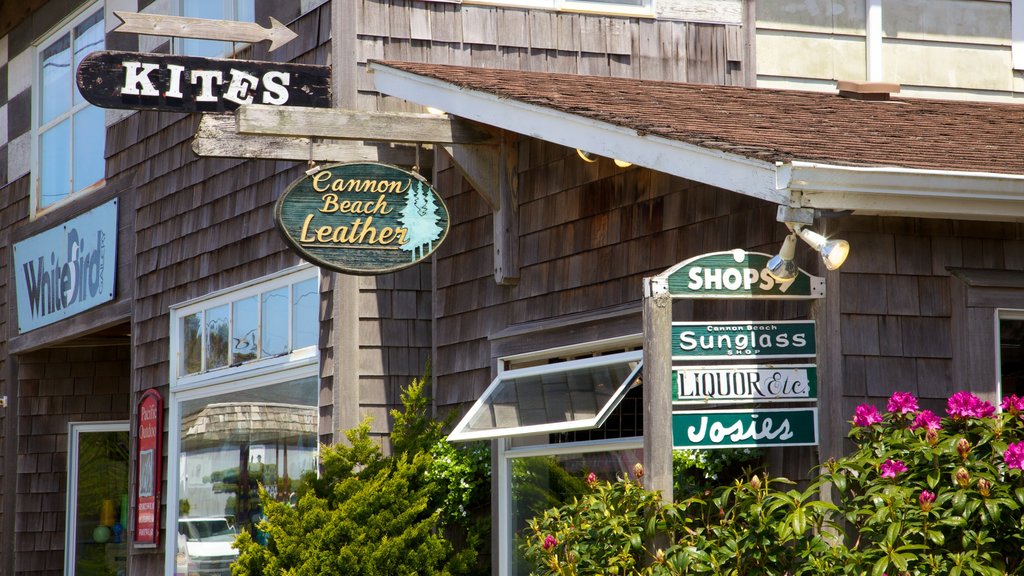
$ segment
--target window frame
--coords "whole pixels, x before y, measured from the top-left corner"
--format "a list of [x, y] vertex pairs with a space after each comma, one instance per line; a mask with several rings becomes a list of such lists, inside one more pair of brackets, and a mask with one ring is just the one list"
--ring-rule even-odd
[[1013, 70], [1024, 70], [1024, 0], [1010, 0], [1011, 22], [1011, 66]]
[[1001, 322], [1004, 320], [1013, 320], [1024, 321], [1024, 309], [1014, 308], [996, 308], [995, 313], [994, 329], [995, 357], [995, 369], [997, 392], [997, 397], [1000, 401], [1005, 395], [1003, 387], [1002, 358], [1001, 333]]
[[[178, 506], [180, 477], [181, 433], [182, 403], [303, 379], [314, 378], [319, 382], [319, 343], [293, 350], [285, 355], [257, 359], [234, 366], [213, 369], [195, 374], [183, 374], [180, 353], [183, 319], [193, 313], [227, 304], [232, 308], [231, 303], [248, 297], [313, 279], [320, 281], [320, 268], [304, 263], [294, 267], [171, 306], [169, 310], [170, 322], [168, 330], [170, 339], [167, 459], [167, 510], [164, 521], [165, 574], [174, 574], [177, 539]], [[289, 343], [292, 337], [292, 302], [289, 298]]]
[[[505, 437], [526, 436], [588, 429], [600, 427], [629, 391], [642, 371], [642, 351], [624, 352], [509, 370], [501, 371], [448, 436], [450, 441], [467, 441]], [[629, 374], [594, 417], [577, 420], [474, 431], [463, 431], [479, 413], [488, 406], [482, 401], [499, 391], [504, 383], [516, 378], [539, 376], [562, 373], [573, 370], [635, 362], [636, 366], [631, 369]]]
[[[107, 9], [105, 0], [95, 0], [79, 8], [31, 45], [33, 74], [30, 117], [30, 219], [35, 219], [40, 215], [83, 197], [105, 185], [105, 129], [103, 137], [103, 145], [98, 147], [104, 171], [100, 179], [76, 192], [74, 188], [74, 116], [92, 106], [105, 115], [105, 111], [84, 100], [76, 106], [73, 93], [78, 92], [76, 82], [76, 70], [71, 70], [70, 76], [73, 92], [68, 110], [42, 125], [41, 121], [43, 101], [42, 58], [43, 51], [58, 41], [66, 34], [71, 35], [74, 28], [98, 12], [100, 13], [104, 39], [104, 50], [106, 46]], [[40, 142], [43, 134], [61, 123], [66, 119], [70, 119], [70, 187], [66, 196], [46, 206], [42, 206], [42, 189], [41, 185], [42, 163]], [[74, 44], [69, 47], [72, 65], [74, 61]]]
[[526, 8], [543, 9], [561, 12], [574, 12], [590, 14], [636, 17], [655, 17], [655, 0], [644, 0], [641, 5], [623, 3], [577, 0], [473, 0], [463, 3], [471, 5], [482, 5], [512, 8]]
[[[545, 436], [547, 432], [527, 436], [503, 436], [494, 438], [492, 442], [494, 469], [492, 473], [492, 495], [497, 507], [497, 563], [499, 576], [509, 576], [512, 572], [513, 551], [512, 500], [512, 461], [519, 458], [553, 455], [579, 454], [625, 450], [643, 449], [643, 436], [556, 443], [544, 440], [531, 443], [531, 439]], [[496, 381], [511, 373], [521, 373], [541, 366], [552, 372], [558, 367], [573, 362], [592, 361], [615, 356], [638, 354], [642, 360], [642, 349], [619, 352], [610, 351], [641, 347], [643, 343], [643, 333], [635, 333], [615, 337], [506, 356], [498, 359]], [[604, 418], [611, 414], [625, 396], [625, 392], [614, 399]], [[553, 358], [582, 357], [544, 364]], [[642, 371], [642, 361], [638, 361], [638, 369]], [[632, 387], [628, 385], [623, 387], [626, 393]], [[626, 382], [633, 379], [632, 373]]]

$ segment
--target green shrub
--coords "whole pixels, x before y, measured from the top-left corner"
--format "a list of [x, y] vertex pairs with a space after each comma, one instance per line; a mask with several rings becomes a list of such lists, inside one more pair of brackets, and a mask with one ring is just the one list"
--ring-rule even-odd
[[[468, 574], [476, 568], [477, 546], [489, 539], [478, 524], [464, 524], [466, 545], [457, 551], [445, 534], [447, 527], [462, 516], [459, 507], [481, 498], [476, 492], [463, 490], [457, 502], [450, 499], [444, 483], [489, 488], [486, 479], [477, 476], [489, 472], [478, 467], [459, 464], [469, 457], [460, 450], [448, 450], [443, 434], [444, 423], [431, 421], [424, 389], [430, 375], [414, 380], [402, 395], [403, 411], [394, 411], [393, 456], [385, 457], [371, 435], [369, 419], [346, 433], [348, 443], [321, 447], [320, 458], [321, 475], [305, 474], [295, 505], [275, 501], [261, 487], [260, 498], [264, 519], [258, 524], [256, 536], [243, 531], [234, 543], [241, 553], [232, 567], [233, 576], [254, 576], [287, 574], [297, 576], [330, 575], [384, 576]], [[435, 458], [435, 453], [447, 455], [447, 459]]]
[[[533, 519], [522, 547], [539, 574], [708, 574], [737, 576], [770, 575], [906, 575], [993, 576], [1024, 573], [1024, 399], [1011, 396], [1004, 400], [1002, 413], [969, 393], [959, 392], [948, 399], [946, 419], [919, 408], [914, 397], [898, 392], [889, 400], [886, 414], [867, 404], [857, 408], [850, 436], [857, 448], [844, 458], [829, 461], [803, 492], [790, 488], [787, 479], [762, 479], [757, 475], [663, 506], [656, 497], [625, 477], [614, 483], [593, 483], [591, 493]], [[816, 500], [823, 487], [833, 490], [835, 504]], [[662, 536], [664, 548], [649, 550], [654, 530]], [[602, 562], [614, 568], [602, 571]]]

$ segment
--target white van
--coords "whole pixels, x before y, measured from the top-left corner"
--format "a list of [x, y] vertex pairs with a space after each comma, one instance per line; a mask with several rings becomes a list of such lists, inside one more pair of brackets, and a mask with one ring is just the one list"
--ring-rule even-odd
[[183, 518], [178, 520], [178, 550], [177, 573], [189, 576], [230, 576], [230, 565], [238, 556], [238, 550], [231, 547], [237, 534], [234, 528], [225, 517], [209, 517], [207, 518]]

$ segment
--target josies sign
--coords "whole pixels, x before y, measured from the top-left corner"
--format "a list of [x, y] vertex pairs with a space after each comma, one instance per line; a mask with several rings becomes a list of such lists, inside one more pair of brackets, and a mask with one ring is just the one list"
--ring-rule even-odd
[[716, 411], [679, 411], [672, 414], [673, 447], [678, 449], [763, 447], [770, 446], [805, 446], [818, 444], [817, 408], [805, 408]]
[[705, 366], [675, 366], [675, 384], [673, 388], [673, 404], [740, 403], [816, 400], [817, 396], [817, 370], [814, 364], [788, 365], [727, 365]]
[[675, 298], [734, 298], [757, 299], [797, 299], [822, 298], [825, 294], [824, 278], [812, 276], [800, 269], [794, 279], [783, 282], [777, 281], [768, 274], [766, 267], [771, 256], [762, 253], [748, 252], [741, 249], [705, 254], [682, 262], [665, 272], [670, 294]]
[[331, 107], [330, 67], [324, 66], [221, 59], [128, 52], [101, 51], [88, 54], [79, 65], [76, 81], [80, 92], [87, 101], [102, 108], [153, 110], [181, 112], [228, 112], [243, 104], [259, 104], [310, 107]]
[[305, 259], [322, 267], [346, 273], [363, 275], [380, 274], [405, 268], [426, 258], [442, 243], [449, 229], [449, 216], [443, 200], [423, 178], [418, 175], [389, 165], [374, 163], [349, 163], [323, 167], [293, 182], [279, 198], [275, 212], [278, 227], [287, 242]]
[[113, 299], [115, 282], [117, 231], [117, 200], [113, 200], [66, 222], [15, 244], [14, 255], [19, 332], [26, 332], [73, 315]]
[[765, 322], [742, 321], [738, 322], [674, 322], [672, 326], [672, 355], [674, 360], [684, 360], [692, 358], [707, 359], [755, 359], [811, 357], [816, 356], [814, 321], [787, 321]]

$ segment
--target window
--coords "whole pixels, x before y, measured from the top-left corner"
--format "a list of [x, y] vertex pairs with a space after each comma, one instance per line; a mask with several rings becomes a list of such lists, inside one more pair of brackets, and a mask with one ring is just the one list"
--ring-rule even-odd
[[[246, 22], [255, 22], [254, 0], [179, 0], [179, 14], [188, 17]], [[233, 53], [233, 47], [231, 42], [211, 40], [204, 40], [183, 38], [176, 40], [175, 52], [192, 56], [207, 57], [224, 57]]]
[[552, 10], [633, 16], [653, 16], [654, 12], [653, 0], [474, 0], [474, 3], [547, 9]]
[[1012, 394], [1024, 397], [1024, 310], [1009, 311], [1000, 309], [998, 316], [998, 339], [999, 349], [998, 372], [1000, 384], [1000, 397]]
[[33, 125], [35, 129], [33, 142], [35, 165], [33, 213], [59, 202], [70, 196], [94, 187], [103, 182], [105, 137], [104, 111], [87, 103], [76, 89], [75, 72], [82, 59], [91, 52], [104, 49], [104, 32], [103, 9], [101, 4], [92, 6], [37, 46], [38, 73]]
[[210, 299], [178, 311], [180, 340], [178, 366], [181, 377], [196, 375], [215, 370], [282, 356], [317, 344], [319, 331], [319, 284], [317, 276], [306, 273], [290, 276], [280, 282], [263, 284], [245, 289], [233, 291], [227, 297]]
[[497, 467], [495, 471], [497, 491], [494, 498], [498, 506], [498, 553], [500, 574], [527, 574], [530, 568], [521, 561], [519, 543], [527, 521], [547, 508], [568, 501], [584, 492], [586, 475], [593, 471], [599, 478], [611, 480], [628, 472], [642, 460], [642, 404], [640, 335], [636, 335], [501, 359], [499, 374], [450, 435], [450, 440], [496, 439]]
[[1024, 0], [1012, 0], [1010, 5], [1011, 17], [1012, 67], [1016, 70], [1024, 70]]
[[238, 552], [230, 546], [239, 532], [247, 531], [256, 539], [267, 537], [255, 528], [262, 514], [258, 495], [260, 485], [279, 502], [294, 502], [304, 472], [315, 470], [319, 438], [319, 382], [318, 378], [319, 290], [318, 268], [305, 265], [171, 308], [171, 342], [172, 370], [168, 435], [168, 485], [165, 574], [228, 574]]

